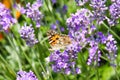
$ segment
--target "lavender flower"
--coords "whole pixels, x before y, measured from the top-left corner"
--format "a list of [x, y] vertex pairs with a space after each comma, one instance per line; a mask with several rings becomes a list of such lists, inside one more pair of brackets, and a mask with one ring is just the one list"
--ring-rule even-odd
[[117, 19], [118, 20], [119, 17], [120, 19], [120, 6], [119, 8], [120, 4], [120, 0], [116, 0], [115, 2], [110, 5], [109, 10], [111, 17], [110, 21], [108, 18], [108, 23], [112, 26], [113, 26], [118, 23]]
[[63, 5], [62, 10], [63, 13], [66, 14], [68, 9], [67, 5]]
[[64, 27], [60, 27], [60, 31], [63, 32], [65, 31], [65, 28]]
[[109, 61], [110, 59], [110, 64], [115, 66], [116, 64], [114, 62], [117, 56], [116, 52], [117, 54], [117, 49], [118, 49], [116, 45], [117, 42], [116, 42], [111, 34], [108, 34], [107, 38], [106, 39], [106, 45], [105, 49], [107, 50], [109, 54], [107, 54]]
[[34, 4], [31, 5], [29, 2], [26, 6], [26, 8], [21, 8], [21, 13], [27, 15], [27, 17], [31, 18], [32, 20], [36, 22], [36, 27], [40, 27], [41, 23], [40, 25], [40, 22], [43, 16], [42, 14], [39, 10], [39, 9], [42, 5], [42, 1], [41, 0], [37, 0]]
[[76, 13], [71, 15], [71, 17], [67, 19], [67, 22], [69, 30], [77, 31], [82, 30], [88, 30], [89, 26], [92, 22], [91, 18], [92, 14], [88, 9], [80, 9], [82, 10], [77, 10], [77, 12]]
[[110, 52], [108, 53], [116, 53], [117, 48], [116, 43], [118, 42], [116, 42], [111, 34], [110, 33], [107, 37], [106, 44], [106, 50]]
[[78, 42], [81, 47], [84, 48], [88, 42], [87, 43], [87, 38], [85, 37], [86, 33], [85, 35], [84, 31], [80, 31], [82, 32], [78, 31], [74, 32], [75, 31], [70, 30], [72, 31], [69, 31], [69, 34], [71, 38], [72, 38], [77, 42]]
[[10, 10], [5, 7], [1, 2], [0, 4], [0, 30], [5, 30], [6, 31], [12, 24], [16, 23], [17, 20], [12, 17], [11, 14]]
[[34, 30], [31, 26], [33, 25], [27, 26], [26, 27], [26, 23], [21, 29], [19, 32], [22, 39], [23, 38], [25, 40], [27, 45], [31, 46], [37, 43], [39, 41], [36, 39], [35, 38]]
[[93, 9], [93, 19], [98, 21], [96, 22], [100, 24], [105, 20], [105, 17], [106, 19], [105, 13], [108, 8], [107, 8], [105, 4], [106, 0], [91, 0], [91, 4], [90, 5]]
[[[78, 45], [81, 46], [81, 49], [85, 48], [87, 46], [88, 48], [89, 56], [87, 64], [90, 65], [95, 62], [99, 62], [100, 61], [101, 53], [102, 52], [100, 48], [99, 50], [99, 45], [104, 45], [106, 50], [110, 55], [111, 53], [114, 54], [109, 56], [116, 58], [113, 56], [116, 56], [115, 53], [117, 50], [116, 43], [112, 37], [110, 35], [109, 39], [110, 39], [111, 37], [111, 41], [109, 40], [108, 41], [108, 37], [103, 34], [102, 32], [97, 32], [96, 34], [96, 26], [94, 26], [93, 21], [98, 19], [99, 24], [102, 20], [102, 18], [100, 22], [100, 18], [102, 14], [105, 19], [107, 18], [103, 15], [104, 11], [105, 10], [107, 9], [104, 4], [105, 4], [105, 1], [100, 1], [98, 0], [98, 3], [97, 0], [92, 0], [93, 2], [92, 1], [91, 5], [95, 10], [99, 12], [100, 11], [96, 10], [100, 8], [102, 13], [99, 14], [101, 15], [96, 14], [97, 15], [99, 16], [95, 18], [97, 19], [93, 19], [93, 16], [95, 16], [95, 13], [97, 12], [93, 12], [94, 14], [92, 14], [89, 10], [85, 9], [78, 10], [75, 14], [72, 14], [70, 18], [67, 19], [67, 21], [69, 32], [69, 36], [74, 39], [74, 41], [78, 42]], [[112, 45], [112, 46], [110, 45], [111, 43]]]
[[57, 25], [55, 24], [51, 24], [51, 28], [52, 30], [56, 30], [57, 29]]
[[80, 9], [82, 10], [77, 10], [77, 12], [76, 13], [71, 15], [71, 17], [67, 19], [67, 21], [69, 32], [70, 37], [72, 38], [77, 42], [79, 42], [80, 46], [85, 47], [85, 46], [87, 43], [87, 39], [86, 35], [88, 35], [92, 34], [92, 31], [93, 33], [96, 29], [96, 27], [91, 23], [94, 21], [91, 20], [92, 14], [89, 10], [85, 9]]
[[17, 79], [15, 80], [39, 80], [37, 78], [32, 71], [28, 72], [27, 72], [20, 70], [21, 71], [17, 72]]
[[[89, 36], [87, 40], [90, 47], [88, 51], [89, 51], [89, 56], [87, 64], [90, 65], [95, 62], [98, 63], [100, 60], [101, 54], [101, 50], [100, 52], [98, 45], [101, 43], [105, 43], [103, 42], [104, 36], [101, 32], [97, 32], [99, 33], [96, 33], [90, 36], [90, 38]], [[102, 38], [103, 38], [103, 39], [102, 40]]]
[[87, 64], [89, 65], [94, 62], [99, 62], [100, 61], [101, 53], [98, 47], [98, 43], [93, 41], [91, 41], [90, 44], [89, 52], [89, 56]]
[[52, 65], [52, 70], [55, 72], [61, 72], [67, 74], [74, 73], [72, 74], [77, 73], [75, 74], [79, 73], [78, 74], [81, 72], [79, 68], [76, 67], [76, 65], [75, 61], [77, 58], [77, 53], [80, 51], [81, 47], [76, 43], [69, 45], [66, 50], [65, 50], [62, 52], [58, 51], [58, 50], [54, 52], [50, 55], [50, 62], [54, 63]]
[[98, 46], [99, 45], [101, 44], [105, 46], [105, 50], [109, 53], [106, 53], [108, 57], [108, 59], [109, 59], [111, 63], [113, 63], [117, 55], [116, 56], [117, 49], [116, 42], [112, 36], [113, 35], [109, 34], [106, 36], [101, 32], [98, 32], [96, 33], [90, 37], [89, 38], [88, 42], [90, 46], [89, 51], [89, 58], [87, 64], [89, 65], [94, 61], [100, 62], [98, 61], [100, 61], [101, 53], [101, 52]]
[[90, 0], [75, 0], [75, 2], [76, 2], [78, 6], [82, 6]]

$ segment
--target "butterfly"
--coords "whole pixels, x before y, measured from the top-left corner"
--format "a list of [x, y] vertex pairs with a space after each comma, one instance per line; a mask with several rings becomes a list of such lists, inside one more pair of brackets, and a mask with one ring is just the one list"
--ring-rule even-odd
[[71, 45], [71, 40], [69, 36], [64, 34], [61, 34], [53, 30], [49, 30], [47, 33], [49, 43], [51, 47], [50, 51], [51, 50], [58, 50], [66, 48], [70, 43]]

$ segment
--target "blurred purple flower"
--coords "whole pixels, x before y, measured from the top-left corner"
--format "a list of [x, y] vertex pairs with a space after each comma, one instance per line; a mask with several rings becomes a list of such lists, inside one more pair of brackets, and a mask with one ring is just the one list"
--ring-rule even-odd
[[108, 23], [112, 26], [113, 26], [118, 23], [117, 19], [120, 18], [120, 6], [119, 8], [120, 4], [120, 0], [116, 0], [115, 2], [110, 5], [109, 10], [111, 17], [111, 19], [108, 19]]
[[64, 32], [65, 30], [65, 28], [64, 27], [60, 27], [61, 32]]
[[107, 8], [105, 4], [106, 0], [92, 0], [90, 2], [92, 3], [90, 5], [93, 9], [93, 19], [98, 21], [96, 22], [100, 24], [106, 19], [106, 14], [105, 16], [106, 11], [108, 8], [108, 6]]
[[[66, 48], [68, 49], [66, 49], [62, 52], [58, 51], [58, 50], [53, 52], [50, 56], [50, 62], [54, 63], [52, 65], [52, 70], [55, 72], [61, 72], [69, 75], [70, 73], [75, 74], [75, 73], [78, 74], [80, 73], [80, 69], [76, 67], [76, 63], [75, 62], [77, 58], [77, 53], [80, 51], [81, 47], [76, 43], [70, 45]], [[76, 71], [74, 71], [75, 68]]]
[[26, 6], [26, 8], [21, 7], [23, 8], [21, 8], [21, 13], [26, 15], [26, 16], [30, 18], [34, 21], [36, 22], [36, 27], [40, 27], [41, 26], [40, 22], [43, 16], [42, 14], [39, 10], [39, 9], [42, 5], [42, 1], [40, 0], [35, 0], [37, 1], [33, 4], [31, 5], [29, 2]]
[[23, 38], [25, 40], [27, 45], [30, 46], [31, 46], [37, 43], [39, 41], [36, 39], [35, 38], [34, 30], [31, 26], [33, 25], [27, 26], [26, 27], [26, 23], [20, 30], [19, 32], [22, 39]]
[[66, 14], [68, 9], [67, 5], [63, 5], [62, 10], [63, 13]]
[[82, 6], [90, 0], [75, 0], [75, 2], [76, 2], [78, 6]]
[[52, 24], [51, 27], [52, 30], [56, 30], [57, 29], [57, 25], [56, 24]]
[[5, 7], [1, 2], [0, 5], [0, 30], [6, 30], [4, 31], [8, 30], [9, 27], [13, 24], [17, 22], [17, 20], [12, 17], [10, 10]]
[[76, 73], [78, 74], [82, 73], [81, 72], [80, 68], [76, 68]]
[[15, 80], [38, 80], [34, 73], [32, 71], [28, 72], [27, 72], [20, 70], [21, 71], [17, 72], [17, 79]]
[[54, 4], [58, 1], [54, 0], [51, 0], [53, 5]]
[[58, 26], [59, 28], [59, 24], [60, 24], [58, 20], [56, 20], [56, 22], [52, 24], [51, 23], [51, 27], [50, 25], [51, 29], [56, 30], [57, 28]]

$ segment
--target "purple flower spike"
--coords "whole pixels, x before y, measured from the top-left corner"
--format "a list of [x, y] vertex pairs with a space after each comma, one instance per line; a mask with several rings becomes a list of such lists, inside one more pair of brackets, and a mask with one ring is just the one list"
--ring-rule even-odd
[[105, 4], [106, 0], [91, 0], [91, 4], [90, 5], [93, 9], [93, 19], [98, 21], [96, 22], [100, 24], [106, 19], [106, 18], [105, 14], [107, 9], [108, 9], [108, 6], [107, 8]]
[[40, 27], [41, 26], [40, 22], [43, 16], [41, 12], [40, 13], [39, 9], [42, 5], [42, 1], [41, 0], [37, 0], [34, 4], [31, 5], [29, 2], [26, 6], [26, 8], [21, 8], [21, 13], [26, 15], [26, 16], [30, 18], [34, 21], [36, 22], [36, 27]]
[[106, 48], [108, 59], [112, 62], [110, 63], [115, 64], [113, 63], [116, 58], [117, 54], [116, 56], [117, 50], [116, 42], [111, 34], [107, 34], [107, 36], [106, 36], [101, 32], [99, 32], [95, 34], [90, 37], [89, 38], [88, 42], [90, 46], [89, 51], [89, 56], [87, 64], [90, 65], [92, 63], [97, 61], [98, 63], [100, 60], [102, 50], [101, 52], [98, 46], [100, 44], [105, 45], [105, 50]]
[[23, 38], [25, 40], [27, 45], [31, 46], [37, 43], [39, 41], [36, 39], [35, 38], [34, 30], [31, 26], [33, 25], [27, 26], [26, 27], [26, 23], [20, 30], [19, 32], [22, 39]]
[[89, 65], [93, 62], [99, 62], [100, 61], [101, 53], [99, 50], [98, 45], [98, 44], [93, 41], [91, 41], [90, 44], [91, 47], [89, 49], [89, 58], [87, 64]]
[[76, 68], [76, 64], [75, 61], [77, 58], [77, 53], [80, 51], [81, 47], [76, 43], [74, 43], [70, 45], [67, 47], [68, 48], [63, 51], [64, 52], [58, 51], [54, 51], [50, 56], [50, 62], [54, 63], [52, 65], [52, 70], [55, 72], [59, 72], [64, 73], [68, 75], [72, 73], [72, 74], [76, 74], [74, 73], [79, 74], [80, 73], [80, 69], [78, 68]]
[[107, 54], [108, 58], [111, 62], [111, 65], [116, 65], [115, 62], [114, 62], [117, 56], [116, 52], [117, 54], [117, 49], [118, 49], [116, 45], [117, 43], [114, 39], [112, 35], [110, 33], [107, 37], [106, 41], [106, 45], [105, 49], [107, 50], [109, 54]]
[[32, 71], [28, 72], [22, 71], [22, 70], [18, 72], [17, 73], [17, 79], [15, 80], [39, 80], [37, 78]]
[[111, 4], [109, 8], [110, 16], [111, 14], [111, 19], [108, 19], [108, 23], [112, 26], [113, 26], [118, 23], [117, 20], [119, 17], [120, 19], [120, 6], [119, 8], [120, 4], [120, 0], [115, 0], [114, 3]]
[[80, 10], [79, 11], [78, 9], [76, 13], [71, 15], [71, 17], [67, 19], [67, 22], [69, 30], [78, 31], [82, 29], [84, 30], [88, 28], [92, 21], [91, 18], [92, 14], [88, 9], [84, 9], [84, 8]]

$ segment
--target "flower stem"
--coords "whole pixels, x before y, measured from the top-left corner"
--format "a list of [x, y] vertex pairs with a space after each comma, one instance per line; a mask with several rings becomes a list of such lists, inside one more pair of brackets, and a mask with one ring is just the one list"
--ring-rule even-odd
[[23, 54], [33, 69], [39, 80], [41, 80], [40, 76], [35, 68], [33, 67], [31, 62], [28, 56], [23, 52]]
[[[48, 4], [48, 1], [45, 0], [45, 3], [50, 13], [53, 17], [54, 22], [56, 19], [54, 10], [53, 10], [51, 5]], [[61, 34], [61, 32], [58, 26], [57, 27], [58, 30]], [[49, 6], [51, 6], [51, 10], [50, 7]]]
[[15, 49], [15, 50], [14, 54], [15, 53], [19, 66], [20, 71], [22, 68], [20, 59], [18, 53], [19, 50], [16, 50], [15, 42], [13, 41], [14, 37], [13, 39], [9, 38], [12, 36], [10, 34], [7, 38], [13, 49]]
[[116, 37], [120, 40], [120, 37], [112, 30], [104, 23], [103, 24], [104, 26]]
[[117, 80], [120, 80], [119, 77], [118, 73], [115, 67], [112, 68], [114, 69], [116, 76]]

